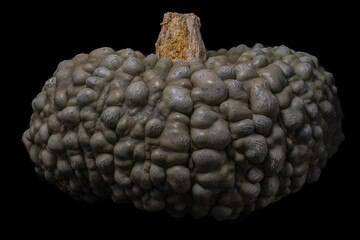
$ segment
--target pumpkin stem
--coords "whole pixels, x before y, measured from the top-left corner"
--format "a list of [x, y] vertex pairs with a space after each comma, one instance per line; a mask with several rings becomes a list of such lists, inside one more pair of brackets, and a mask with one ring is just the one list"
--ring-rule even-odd
[[163, 22], [161, 24], [162, 27], [158, 38], [155, 44], [156, 50], [156, 54], [159, 59], [165, 57], [170, 58], [173, 62], [178, 60], [182, 61], [187, 62], [193, 58], [199, 58], [205, 62], [206, 60], [206, 49], [200, 33], [200, 18], [193, 13], [184, 14], [169, 12], [164, 14]]

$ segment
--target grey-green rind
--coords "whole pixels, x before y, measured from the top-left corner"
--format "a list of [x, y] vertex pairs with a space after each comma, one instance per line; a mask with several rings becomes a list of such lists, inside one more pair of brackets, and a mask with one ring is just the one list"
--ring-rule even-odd
[[77, 199], [93, 202], [99, 199], [111, 199], [117, 203], [132, 203], [135, 207], [148, 211], [165, 210], [177, 218], [189, 213], [196, 218], [211, 216], [219, 220], [233, 219], [274, 202], [289, 194], [300, 190], [305, 184], [317, 181], [328, 159], [333, 155], [344, 138], [341, 129], [342, 114], [333, 77], [319, 65], [317, 58], [306, 53], [294, 51], [284, 46], [268, 47], [257, 44], [252, 48], [242, 45], [226, 50], [208, 51], [208, 60], [204, 63], [199, 59], [193, 59], [187, 63], [173, 62], [168, 58], [159, 59], [153, 54], [146, 56], [136, 50], [124, 49], [116, 52], [110, 48], [99, 48], [88, 54], [81, 54], [60, 63], [52, 78], [48, 80], [42, 90], [32, 102], [34, 112], [31, 118], [30, 127], [23, 135], [23, 141], [35, 166], [36, 173]]

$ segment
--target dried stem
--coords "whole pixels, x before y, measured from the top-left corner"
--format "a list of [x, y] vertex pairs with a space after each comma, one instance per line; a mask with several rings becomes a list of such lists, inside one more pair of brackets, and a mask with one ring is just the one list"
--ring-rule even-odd
[[164, 14], [163, 22], [161, 23], [162, 27], [158, 38], [155, 44], [156, 50], [156, 55], [160, 58], [167, 57], [174, 61], [180, 60], [181, 61], [187, 62], [193, 58], [199, 58], [204, 61], [206, 60], [206, 49], [200, 33], [200, 18], [192, 13], [186, 14], [182, 14], [169, 12]]

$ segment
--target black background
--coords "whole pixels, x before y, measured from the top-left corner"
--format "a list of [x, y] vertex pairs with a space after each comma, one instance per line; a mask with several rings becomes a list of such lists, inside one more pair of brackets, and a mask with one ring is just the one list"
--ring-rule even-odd
[[[241, 238], [246, 236], [276, 238], [296, 236], [306, 237], [339, 234], [346, 236], [355, 231], [359, 213], [356, 202], [358, 188], [356, 174], [358, 158], [355, 154], [357, 142], [355, 125], [351, 122], [359, 118], [353, 114], [359, 109], [355, 85], [359, 78], [356, 67], [351, 66], [353, 57], [358, 55], [355, 43], [356, 16], [352, 14], [353, 6], [338, 3], [316, 6], [311, 2], [297, 1], [285, 3], [235, 2], [217, 1], [198, 4], [175, 1], [171, 4], [154, 2], [144, 4], [138, 1], [128, 3], [121, 1], [117, 3], [102, 1], [79, 4], [53, 1], [47, 4], [20, 4], [11, 8], [9, 16], [5, 22], [4, 48], [9, 52], [6, 71], [10, 76], [1, 80], [10, 85], [3, 88], [10, 89], [9, 95], [3, 94], [3, 102], [9, 113], [1, 119], [9, 126], [3, 151], [11, 153], [3, 160], [10, 167], [3, 167], [4, 187], [2, 197], [6, 223], [4, 229], [10, 230], [13, 235], [25, 233], [29, 236], [79, 236], [112, 235], [119, 238], [128, 233], [133, 237], [145, 236], [159, 238], [164, 237], [169, 238], [178, 236], [193, 237], [198, 234], [204, 238], [216, 232], [227, 238], [233, 236]], [[236, 222], [217, 222], [209, 219], [195, 220], [189, 216], [179, 219], [174, 219], [163, 213], [147, 213], [139, 211], [131, 206], [122, 206], [107, 202], [92, 204], [76, 201], [36, 176], [31, 162], [20, 140], [23, 131], [27, 129], [31, 111], [31, 101], [41, 89], [45, 81], [51, 77], [60, 61], [74, 57], [78, 53], [87, 53], [96, 48], [107, 46], [117, 50], [128, 47], [146, 54], [154, 52], [154, 45], [157, 39], [163, 15], [166, 11], [194, 12], [201, 18], [203, 39], [208, 49], [230, 48], [243, 43], [252, 46], [258, 42], [268, 46], [285, 45], [298, 51], [304, 51], [317, 56], [321, 65], [334, 74], [344, 113], [343, 129], [346, 137], [337, 154], [329, 161], [318, 182], [306, 186], [298, 193], [288, 196], [264, 209]]]

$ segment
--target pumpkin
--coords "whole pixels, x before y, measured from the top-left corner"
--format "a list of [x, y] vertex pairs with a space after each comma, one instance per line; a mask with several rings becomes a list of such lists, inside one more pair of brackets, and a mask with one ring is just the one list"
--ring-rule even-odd
[[77, 199], [92, 202], [102, 199], [111, 199], [117, 203], [132, 203], [136, 208], [148, 211], [164, 210], [177, 218], [189, 213], [195, 218], [211, 216], [218, 220], [237, 219], [239, 215], [246, 214], [274, 202], [291, 193], [299, 191], [305, 184], [317, 181], [328, 160], [337, 150], [344, 137], [341, 130], [342, 113], [333, 76], [322, 68], [315, 56], [302, 52], [297, 52], [285, 46], [268, 47], [258, 44], [252, 47], [242, 45], [226, 50], [206, 50], [200, 31], [200, 19], [194, 14], [166, 13], [156, 46], [156, 53], [145, 56], [140, 52], [128, 48], [117, 51], [107, 47], [96, 49], [88, 54], [79, 54], [70, 60], [63, 61], [32, 102], [33, 113], [29, 128], [24, 133], [22, 139], [39, 176], [44, 178]]

